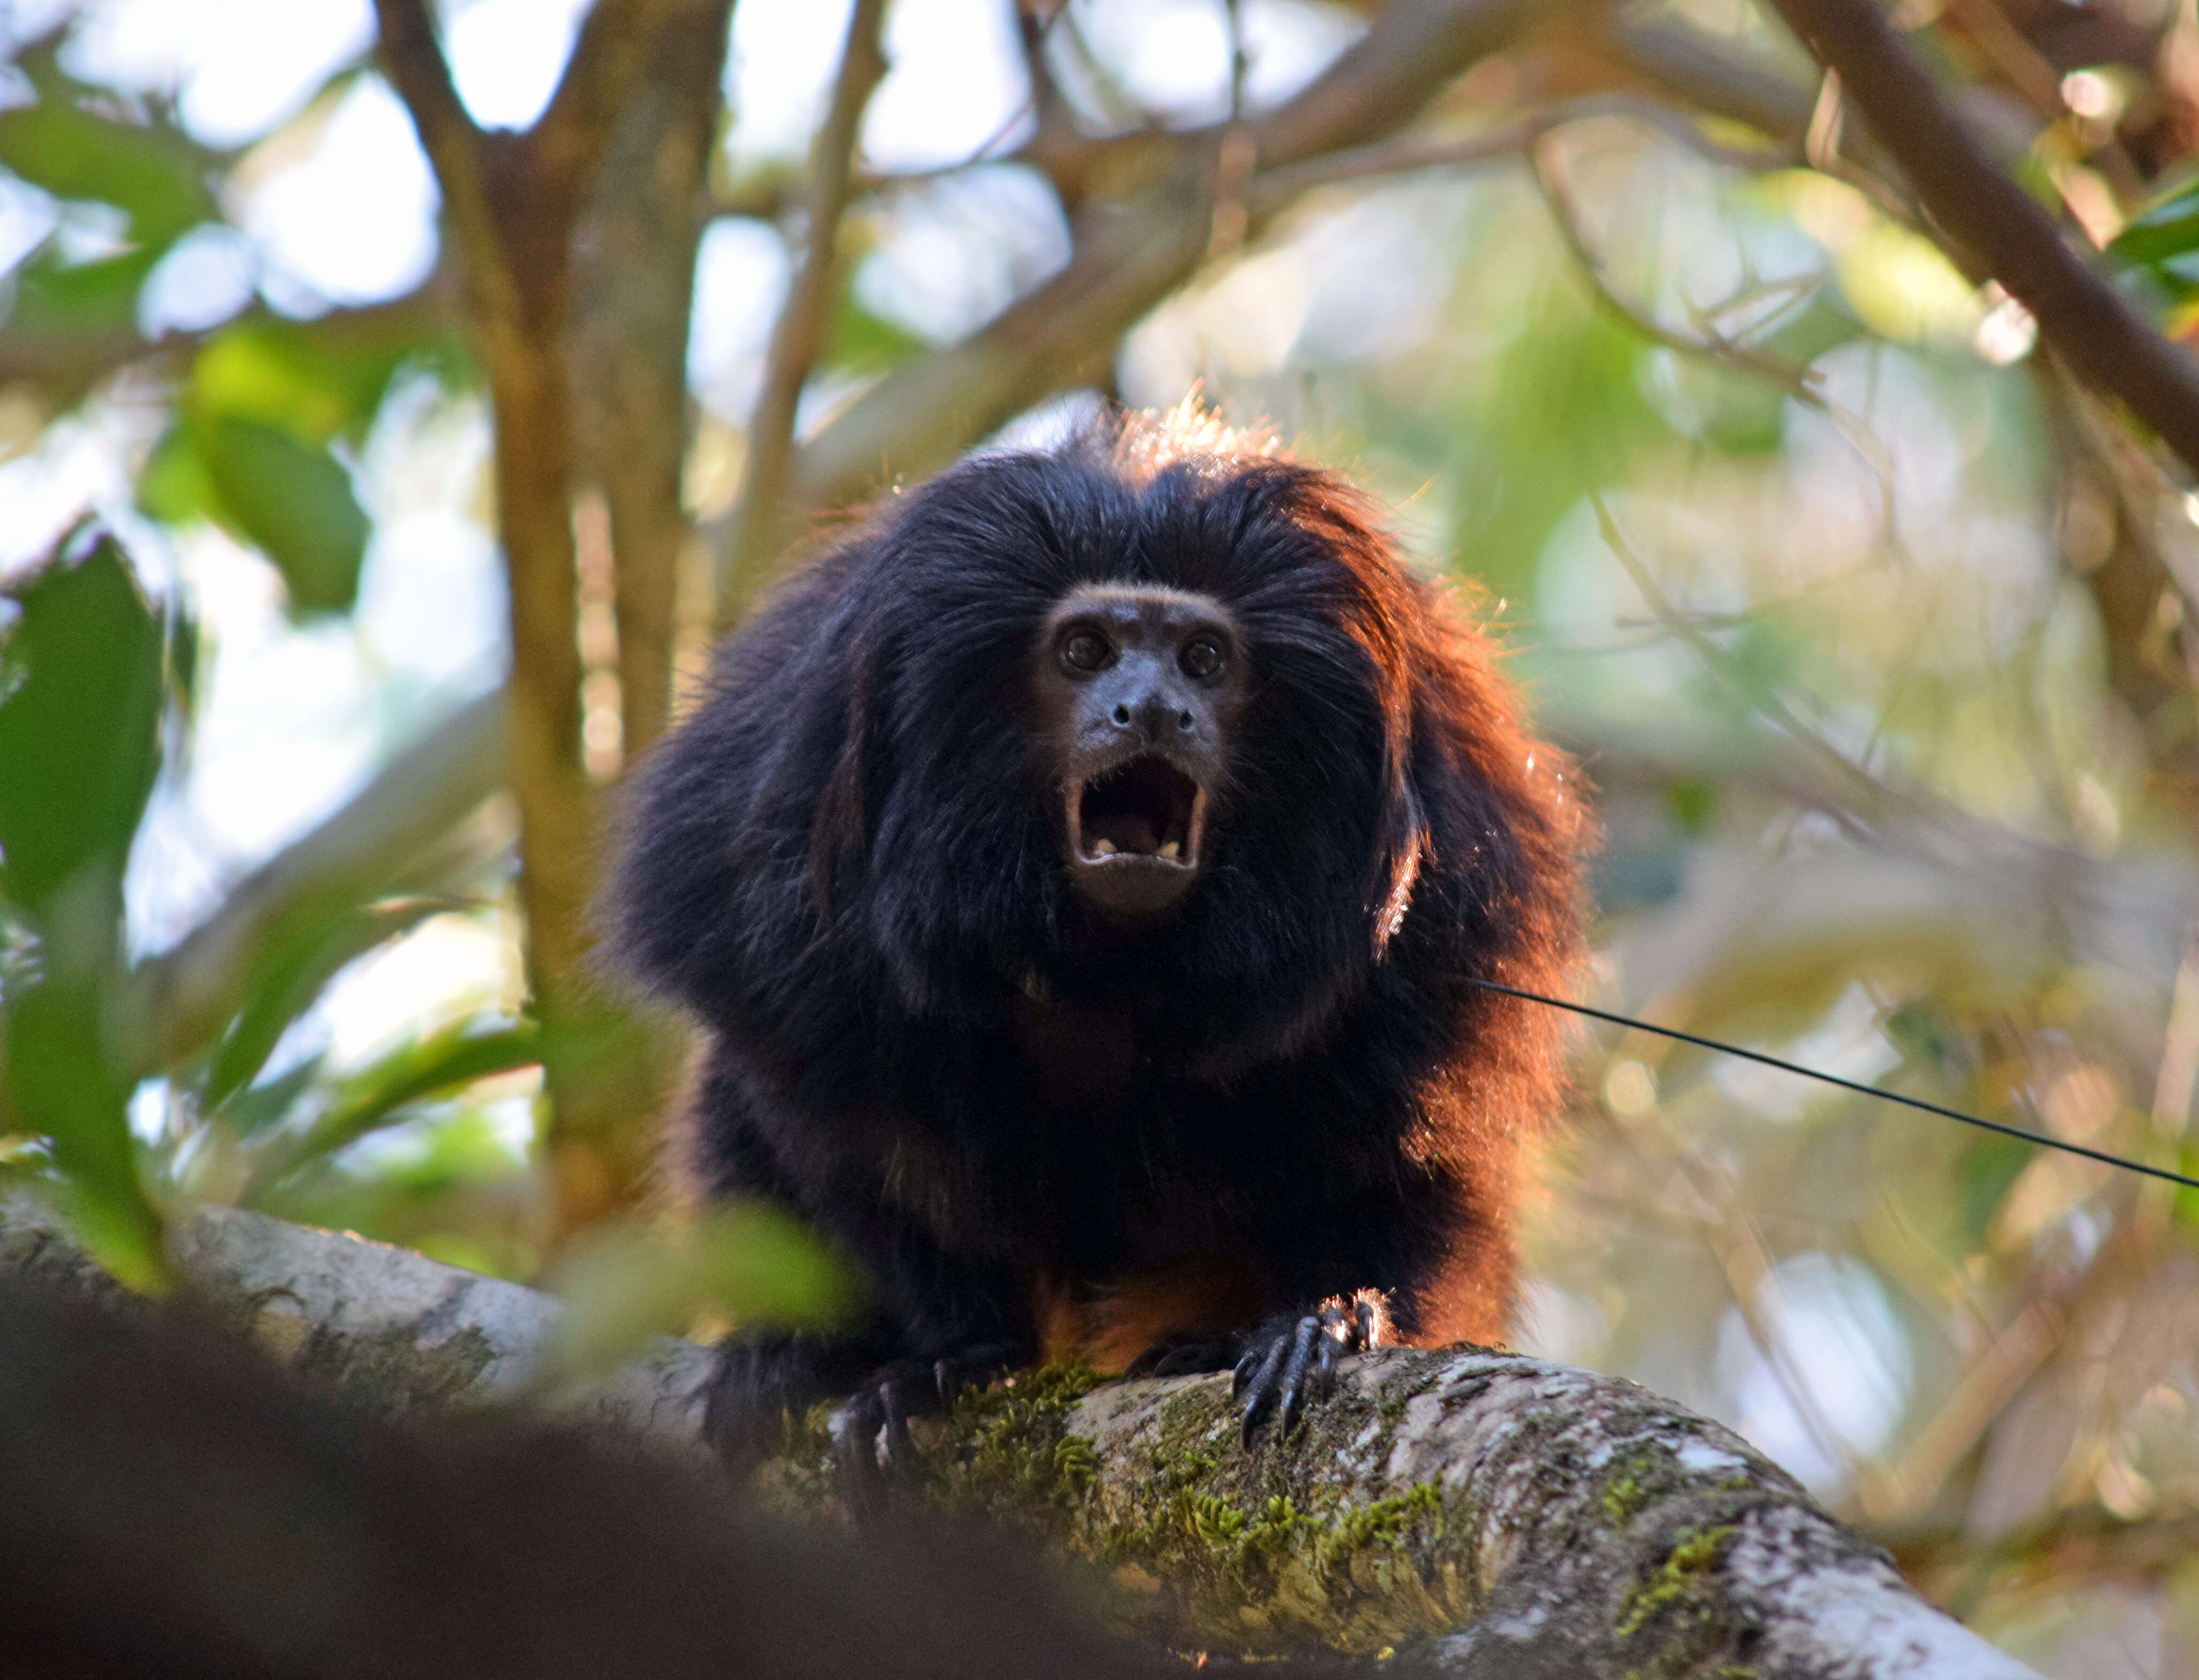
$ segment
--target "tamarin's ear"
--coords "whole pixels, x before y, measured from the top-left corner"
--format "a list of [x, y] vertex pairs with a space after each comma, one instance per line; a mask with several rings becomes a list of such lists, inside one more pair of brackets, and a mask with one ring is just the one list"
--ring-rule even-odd
[[1401, 761], [1387, 767], [1378, 843], [1377, 863], [1373, 885], [1374, 955], [1379, 963], [1407, 913], [1429, 837], [1425, 816], [1407, 763]]
[[878, 661], [867, 637], [856, 646], [851, 663], [844, 732], [832, 770], [821, 791], [812, 819], [808, 860], [811, 884], [820, 907], [826, 915], [860, 885], [868, 864], [870, 814], [866, 801], [867, 764]]

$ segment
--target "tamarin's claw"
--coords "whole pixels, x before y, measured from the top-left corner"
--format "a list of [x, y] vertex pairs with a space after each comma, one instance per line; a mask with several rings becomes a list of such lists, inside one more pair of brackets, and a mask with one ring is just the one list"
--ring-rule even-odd
[[1368, 1350], [1384, 1341], [1379, 1298], [1374, 1292], [1362, 1291], [1349, 1299], [1333, 1298], [1309, 1313], [1274, 1318], [1251, 1336], [1234, 1371], [1232, 1397], [1241, 1404], [1241, 1439], [1248, 1449], [1256, 1433], [1271, 1415], [1277, 1416], [1279, 1434], [1287, 1436], [1302, 1419], [1307, 1404], [1323, 1397], [1334, 1385], [1335, 1361], [1343, 1355]]
[[833, 1415], [831, 1425], [843, 1496], [852, 1514], [860, 1519], [876, 1514], [885, 1495], [888, 1478], [904, 1474], [914, 1467], [916, 1453], [907, 1420], [945, 1409], [964, 1389], [989, 1383], [1021, 1362], [1025, 1350], [1008, 1343], [979, 1345], [934, 1358], [905, 1358], [884, 1366]]

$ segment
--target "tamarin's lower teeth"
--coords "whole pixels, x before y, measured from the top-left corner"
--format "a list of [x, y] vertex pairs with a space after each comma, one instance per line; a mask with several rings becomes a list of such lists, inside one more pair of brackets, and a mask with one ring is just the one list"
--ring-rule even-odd
[[1162, 844], [1158, 849], [1158, 855], [1164, 859], [1175, 860], [1181, 851], [1180, 843], [1171, 840]]
[[1098, 842], [1094, 848], [1094, 855], [1100, 856], [1113, 855], [1118, 849], [1113, 842], [1103, 839]]

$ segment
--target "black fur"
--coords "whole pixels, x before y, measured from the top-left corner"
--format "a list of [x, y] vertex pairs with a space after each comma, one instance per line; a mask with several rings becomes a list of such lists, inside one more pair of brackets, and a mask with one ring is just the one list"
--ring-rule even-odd
[[[732, 1438], [785, 1399], [977, 1351], [1039, 1352], [1049, 1299], [1078, 1311], [1139, 1276], [1217, 1257], [1240, 1272], [1257, 1299], [1234, 1326], [1182, 1322], [1187, 1339], [1378, 1289], [1408, 1339], [1495, 1334], [1510, 1291], [1513, 1152], [1557, 1094], [1555, 1030], [1523, 1006], [1457, 983], [1465, 973], [1563, 987], [1576, 953], [1574, 855], [1584, 824], [1561, 757], [1525, 736], [1488, 645], [1401, 565], [1356, 493], [1317, 470], [1137, 421], [1059, 452], [978, 458], [901, 497], [798, 577], [720, 653], [710, 692], [640, 772], [611, 907], [615, 947], [630, 972], [687, 1006], [708, 1030], [685, 1166], [706, 1192], [770, 1197], [811, 1218], [869, 1270], [878, 1315], [842, 1341], [747, 1340], [728, 1353], [718, 1416]], [[1059, 770], [1030, 720], [1033, 642], [1050, 608], [1081, 583], [1161, 584], [1222, 601], [1244, 634], [1253, 690], [1214, 802], [1201, 875], [1173, 919], [1137, 932], [1097, 915], [1070, 890], [1063, 860]]]

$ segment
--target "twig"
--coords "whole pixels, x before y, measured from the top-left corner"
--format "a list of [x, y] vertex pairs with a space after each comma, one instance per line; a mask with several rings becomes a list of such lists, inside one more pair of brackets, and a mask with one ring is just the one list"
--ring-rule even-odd
[[[1898, 793], [1843, 754], [1793, 713], [1777, 696], [1764, 694], [1734, 677], [1726, 652], [1677, 611], [1624, 535], [1601, 494], [1590, 497], [1603, 539], [1657, 616], [1683, 644], [1696, 653], [1717, 680], [1753, 709], [1760, 712], [1834, 772], [1837, 779], [1866, 797], [1861, 802], [1866, 808], [1916, 808], [1916, 800]], [[1871, 831], [1848, 804], [1829, 812], [1843, 828], [1861, 839]]]
[[1719, 363], [1774, 385], [1796, 401], [1828, 418], [1871, 475], [1879, 492], [1881, 527], [1889, 542], [1897, 532], [1893, 464], [1862, 418], [1834, 401], [1820, 388], [1822, 376], [1814, 369], [1788, 362], [1728, 336], [1706, 322], [1698, 322], [1695, 336], [1677, 332], [1659, 323], [1648, 309], [1627, 299], [1610, 282], [1601, 256], [1587, 239], [1561, 160], [1546, 136], [1529, 153], [1535, 178], [1560, 237], [1598, 301], [1643, 336], [1677, 353]]
[[749, 424], [743, 488], [716, 563], [717, 618], [722, 627], [738, 622], [761, 589], [783, 544], [787, 524], [786, 487], [794, 455], [794, 432], [801, 392], [825, 346], [837, 297], [838, 230], [850, 194], [850, 172], [863, 111], [886, 69], [878, 36], [885, 9], [884, 0], [855, 0], [830, 110], [813, 146], [804, 252], [772, 338], [764, 384]]
[[1781, 15], [1840, 81], [1879, 140], [1903, 169], [1928, 216], [2034, 315], [2046, 340], [2089, 382], [2115, 395], [2193, 470], [2199, 471], [2199, 365], [2152, 328], [2120, 292], [2071, 248], [2051, 218], [1993, 163], [1899, 41], [1875, 0], [1775, 0]]
[[516, 312], [516, 299], [510, 294], [510, 279], [503, 265], [489, 260], [503, 245], [485, 159], [486, 137], [470, 116], [458, 94], [426, 0], [375, 0], [378, 27], [377, 56], [388, 79], [405, 106], [436, 174], [445, 207], [468, 255], [465, 278], [478, 308], [485, 306], [505, 315]]
[[[1195, 270], [1210, 231], [1210, 210], [1203, 208], [1195, 185], [1216, 137], [1212, 131], [1137, 137], [1167, 161], [1152, 170], [1150, 190], [1078, 218], [1076, 245], [1069, 266], [967, 340], [903, 365], [855, 400], [796, 455], [788, 504], [795, 510], [844, 505], [901, 475], [922, 474], [938, 466], [1024, 409], [1059, 390], [1105, 374], [1118, 335]], [[1392, 0], [1359, 41], [1288, 102], [1248, 122], [1257, 157], [1278, 167], [1376, 140], [1402, 127], [1456, 75], [1561, 9], [1523, 0]]]
[[2064, 1316], [2055, 1302], [2037, 1299], [2025, 1306], [1970, 1365], [1890, 1467], [1887, 1476], [1905, 1511], [1915, 1512], [1928, 1507], [1948, 1476], [2058, 1344], [2064, 1327]]
[[1787, 167], [1801, 161], [1799, 149], [1787, 145], [1762, 148], [1734, 147], [1715, 140], [1685, 114], [1660, 101], [1635, 94], [1607, 91], [1563, 101], [1492, 131], [1456, 141], [1391, 143], [1355, 148], [1286, 167], [1263, 171], [1254, 177], [1251, 190], [1256, 207], [1266, 210], [1315, 186], [1438, 167], [1472, 166], [1526, 157], [1544, 136], [1571, 123], [1602, 118], [1626, 119], [1650, 126], [1712, 162], [1744, 171]]
[[[2073, 115], [2061, 92], [2062, 73], [2009, 16], [2000, 0], [1949, 0], [1948, 11], [1992, 64], [2041, 119], [2048, 124], [2068, 124]], [[2142, 201], [2147, 192], [2144, 178], [2110, 128], [2104, 139], [2089, 146], [2089, 155], [2098, 162], [2116, 195], [2126, 206]]]

